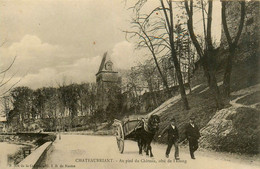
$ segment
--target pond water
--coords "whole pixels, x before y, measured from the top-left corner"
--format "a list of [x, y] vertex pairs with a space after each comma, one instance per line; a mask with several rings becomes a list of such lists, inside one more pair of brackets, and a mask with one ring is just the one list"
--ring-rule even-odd
[[[0, 167], [1, 169], [8, 168], [7, 165], [8, 167], [8, 155], [10, 155], [14, 154], [22, 147], [21, 145], [11, 144], [10, 144], [6, 142], [0, 142]], [[11, 165], [13, 165], [12, 163]]]

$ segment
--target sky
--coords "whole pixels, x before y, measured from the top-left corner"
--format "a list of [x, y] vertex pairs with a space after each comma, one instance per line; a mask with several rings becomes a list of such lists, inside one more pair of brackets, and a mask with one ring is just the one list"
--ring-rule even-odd
[[[129, 23], [131, 12], [128, 8], [129, 1], [119, 0], [0, 0], [0, 45], [0, 70], [4, 70], [12, 61], [16, 55], [16, 59], [14, 64], [5, 76], [6, 81], [9, 77], [14, 76], [9, 85], [21, 79], [17, 86], [27, 86], [34, 89], [46, 86], [55, 86], [64, 82], [69, 83], [95, 82], [95, 75], [98, 70], [103, 55], [107, 50], [114, 64], [117, 69], [128, 69], [144, 59], [141, 52], [134, 51], [135, 45], [133, 41], [127, 41], [122, 30], [128, 30], [130, 26]], [[158, 2], [157, 0], [150, 0], [146, 7], [147, 11], [151, 10]], [[219, 12], [212, 18], [219, 23], [213, 23], [219, 25], [220, 16]], [[217, 36], [221, 35], [219, 26], [212, 26], [217, 31]], [[215, 4], [214, 10], [220, 9], [219, 4]], [[8, 84], [4, 87], [1, 87], [1, 91], [8, 87]], [[199, 27], [197, 32], [201, 31], [201, 27]]]

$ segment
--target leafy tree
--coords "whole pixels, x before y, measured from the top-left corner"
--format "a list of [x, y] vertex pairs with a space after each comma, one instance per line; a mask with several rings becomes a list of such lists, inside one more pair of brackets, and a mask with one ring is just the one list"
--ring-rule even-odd
[[32, 114], [32, 95], [33, 91], [30, 88], [26, 87], [16, 87], [11, 91], [11, 95], [13, 102], [14, 113], [18, 116], [20, 123], [21, 127], [24, 128], [22, 127], [26, 124], [26, 120], [27, 121], [33, 117], [35, 116], [33, 115]]

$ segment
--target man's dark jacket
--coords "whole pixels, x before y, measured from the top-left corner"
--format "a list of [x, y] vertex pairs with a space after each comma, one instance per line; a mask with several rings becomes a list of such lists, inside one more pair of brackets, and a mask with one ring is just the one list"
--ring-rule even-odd
[[193, 139], [199, 139], [200, 135], [200, 133], [197, 125], [195, 125], [195, 123], [193, 128], [190, 123], [186, 125], [185, 134], [187, 138], [188, 139], [192, 138]]
[[168, 140], [175, 140], [179, 139], [179, 132], [177, 126], [175, 126], [174, 130], [171, 124], [163, 131], [162, 135], [163, 134], [166, 132], [167, 132], [168, 136]]

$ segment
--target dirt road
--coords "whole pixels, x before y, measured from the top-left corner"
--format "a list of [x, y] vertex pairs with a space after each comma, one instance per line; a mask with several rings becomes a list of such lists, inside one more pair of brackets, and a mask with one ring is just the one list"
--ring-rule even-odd
[[181, 150], [180, 155], [181, 160], [177, 162], [173, 159], [174, 149], [173, 149], [169, 159], [165, 158], [165, 153], [166, 145], [153, 144], [152, 146], [155, 157], [151, 158], [144, 155], [139, 155], [138, 152], [137, 143], [133, 141], [125, 141], [125, 150], [123, 154], [119, 154], [116, 144], [115, 137], [109, 136], [98, 136], [76, 135], [62, 135], [61, 140], [57, 139], [53, 145], [53, 150], [45, 161], [45, 169], [69, 168], [84, 169], [126, 169], [143, 169], [147, 168], [152, 169], [167, 169], [165, 168], [186, 169], [188, 168], [193, 169], [250, 169], [260, 168], [255, 164], [250, 164], [237, 161], [229, 161], [213, 156], [208, 156], [202, 152], [198, 152], [195, 160], [191, 160], [187, 150]]

